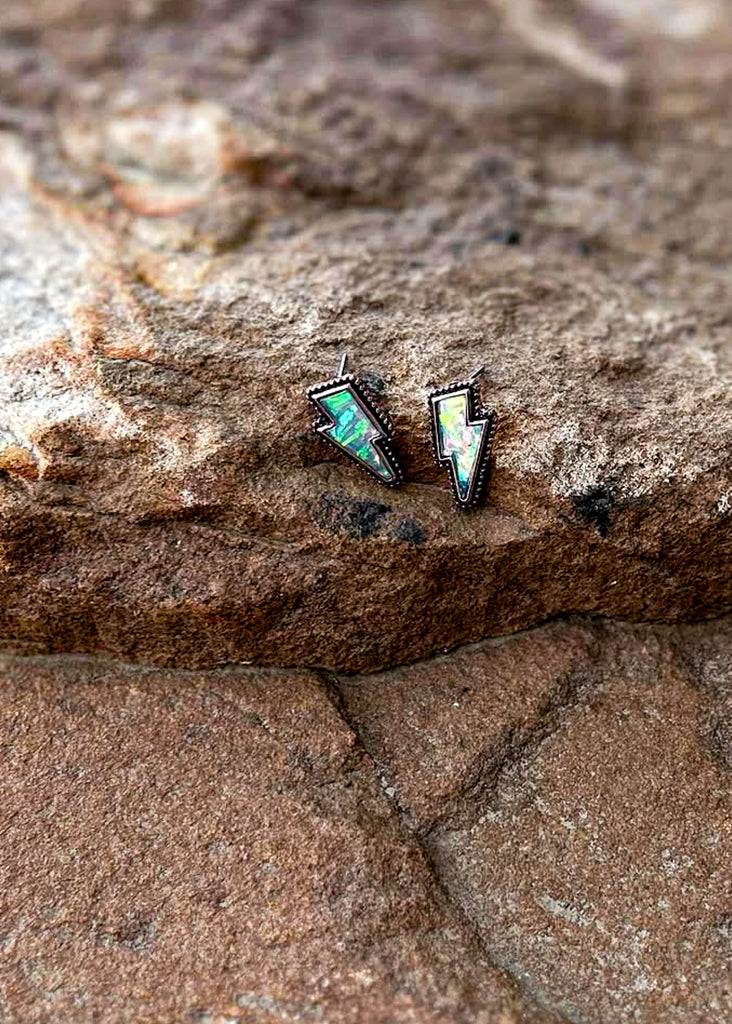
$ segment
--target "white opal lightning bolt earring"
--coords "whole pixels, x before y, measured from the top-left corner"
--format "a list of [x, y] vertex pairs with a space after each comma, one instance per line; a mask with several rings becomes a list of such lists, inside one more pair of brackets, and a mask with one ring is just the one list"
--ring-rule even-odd
[[466, 380], [453, 382], [447, 386], [431, 392], [428, 398], [434, 458], [437, 464], [446, 466], [455, 503], [462, 509], [472, 508], [481, 500], [487, 480], [490, 454], [497, 418], [494, 410], [480, 406], [477, 379], [486, 369], [482, 365]]
[[403, 475], [390, 444], [393, 431], [391, 421], [369, 398], [360, 379], [346, 372], [347, 356], [344, 352], [337, 376], [325, 382], [315, 385], [308, 390], [307, 396], [317, 411], [314, 428], [318, 435], [342, 452], [382, 485], [396, 488], [402, 483]]

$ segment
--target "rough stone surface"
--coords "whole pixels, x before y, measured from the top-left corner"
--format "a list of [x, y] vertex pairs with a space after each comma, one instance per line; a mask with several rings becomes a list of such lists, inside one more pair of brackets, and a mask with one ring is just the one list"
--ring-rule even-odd
[[[732, 2], [715, 0], [2, 0], [0, 21], [0, 1023], [35, 1024], [728, 1024], [732, 1018], [732, 548], [731, 233]], [[481, 400], [497, 409], [499, 425], [486, 507], [469, 516], [451, 510], [448, 481], [429, 456], [427, 393], [486, 364]], [[392, 417], [405, 487], [386, 492], [312, 435], [306, 388], [335, 374], [342, 351]]]
[[[99, 0], [7, 0], [0, 7], [0, 637], [6, 650], [32, 653], [78, 651], [194, 667], [244, 661], [364, 672], [407, 662], [572, 611], [648, 620], [719, 614], [732, 605], [729, 514], [732, 437], [729, 328], [729, 99], [732, 85], [731, 6], [722, 0], [610, 2], [606, 0], [406, 0], [372, 3], [355, 0]], [[305, 388], [333, 374], [343, 347], [395, 417], [397, 450], [410, 480], [402, 492], [384, 492], [311, 436]], [[464, 375], [482, 362], [488, 367], [482, 394], [501, 418], [487, 509], [466, 518], [452, 512], [446, 478], [430, 462], [425, 402], [430, 387]]]
[[0, 668], [0, 803], [3, 825], [0, 853], [0, 1019], [6, 1024], [255, 1024], [306, 1021], [340, 1024], [551, 1024], [555, 1017], [536, 1010], [502, 971], [491, 965], [468, 928], [446, 901], [419, 846], [404, 833], [365, 756], [321, 685], [307, 676], [254, 673], [159, 673], [79, 660], [67, 663], [3, 662]]
[[710, 625], [671, 627], [560, 624], [461, 653], [441, 669], [439, 662], [340, 685], [345, 706], [409, 820], [421, 828], [437, 877], [479, 932], [490, 957], [512, 973], [538, 1001], [576, 1024], [725, 1024], [732, 1016], [730, 957], [732, 874], [732, 623], [726, 620]]
[[732, 621], [661, 627], [567, 621], [487, 643], [429, 663], [358, 679], [253, 669], [184, 672], [125, 666], [92, 658], [7, 658], [0, 662], [0, 806], [3, 828], [0, 844], [0, 1020], [13, 1024], [238, 1024], [301, 1021], [366, 1024], [728, 1024], [731, 1015], [730, 934], [732, 927]]
[[338, 683], [347, 716], [354, 721], [404, 811], [422, 831], [453, 814], [464, 814], [514, 752], [538, 742], [592, 680], [598, 647], [597, 631], [581, 623], [570, 626], [554, 624], [504, 640], [495, 640], [426, 662], [368, 677], [349, 677]]

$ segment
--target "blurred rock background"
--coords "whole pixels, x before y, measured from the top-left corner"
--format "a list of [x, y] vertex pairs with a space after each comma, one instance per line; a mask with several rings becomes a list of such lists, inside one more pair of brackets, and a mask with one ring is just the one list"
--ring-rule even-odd
[[[726, 1024], [732, 1016], [732, 824], [729, 793], [732, 762], [732, 556], [731, 231], [732, 5], [722, 0], [7, 0], [0, 7], [0, 738], [0, 1019], [13, 1024], [237, 1024], [294, 1021], [439, 1024]], [[380, 489], [312, 436], [305, 389], [334, 374], [342, 350], [392, 416], [408, 483], [398, 493]], [[487, 505], [468, 517], [452, 511], [445, 475], [431, 464], [424, 408], [429, 389], [487, 365], [481, 393], [500, 418]]]

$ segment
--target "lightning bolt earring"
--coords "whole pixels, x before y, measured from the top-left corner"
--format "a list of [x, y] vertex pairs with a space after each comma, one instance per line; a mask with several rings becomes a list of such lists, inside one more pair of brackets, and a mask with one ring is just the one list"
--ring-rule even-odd
[[461, 510], [473, 507], [482, 499], [488, 473], [490, 452], [497, 419], [495, 411], [480, 406], [477, 379], [486, 369], [482, 365], [467, 380], [453, 382], [447, 386], [431, 392], [428, 398], [434, 457], [437, 464], [445, 466], [448, 472], [454, 501]]
[[346, 372], [347, 355], [343, 354], [337, 377], [309, 388], [307, 396], [318, 412], [313, 427], [320, 436], [350, 458], [381, 484], [396, 488], [402, 483], [403, 475], [391, 449], [390, 442], [393, 430], [390, 419], [376, 407], [366, 394], [362, 381]]

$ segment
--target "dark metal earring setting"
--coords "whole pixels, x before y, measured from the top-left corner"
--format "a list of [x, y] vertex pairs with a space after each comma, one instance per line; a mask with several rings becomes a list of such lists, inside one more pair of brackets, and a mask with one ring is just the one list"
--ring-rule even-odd
[[495, 410], [480, 406], [477, 380], [486, 368], [481, 365], [467, 380], [454, 382], [430, 393], [428, 400], [434, 459], [437, 464], [444, 466], [447, 470], [455, 504], [462, 509], [472, 508], [482, 499], [489, 472], [490, 454], [497, 418]]
[[[454, 501], [458, 508], [466, 510], [474, 507], [482, 500], [489, 472], [491, 447], [495, 433], [497, 417], [494, 410], [480, 405], [478, 382], [486, 367], [481, 366], [465, 380], [453, 382], [430, 393], [428, 398], [429, 418], [435, 462], [447, 470]], [[347, 357], [344, 353], [336, 376], [309, 389], [306, 395], [316, 410], [314, 429], [318, 435], [349, 458], [379, 483], [389, 487], [397, 487], [403, 482], [403, 473], [391, 447], [393, 429], [389, 417], [373, 402], [362, 380], [346, 372]]]
[[347, 356], [344, 352], [336, 378], [315, 385], [308, 390], [307, 396], [317, 413], [314, 423], [316, 433], [347, 456], [382, 485], [396, 488], [403, 482], [403, 474], [391, 448], [392, 426], [390, 419], [369, 398], [360, 379], [346, 372]]

